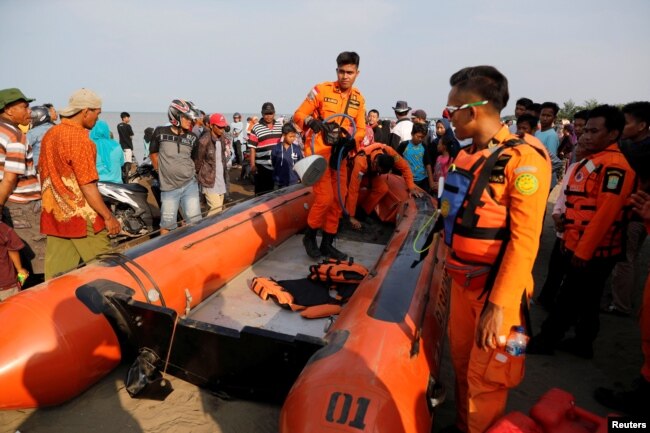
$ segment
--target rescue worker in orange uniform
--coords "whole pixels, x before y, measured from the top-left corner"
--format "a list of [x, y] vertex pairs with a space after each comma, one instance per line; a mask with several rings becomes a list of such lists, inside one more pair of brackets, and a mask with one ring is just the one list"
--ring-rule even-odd
[[446, 262], [446, 270], [452, 279], [449, 324], [448, 329], [451, 353], [456, 379], [456, 422], [442, 431], [479, 433], [487, 430], [504, 412], [509, 388], [517, 386], [523, 378], [523, 357], [509, 355], [503, 350], [511, 327], [523, 325], [522, 302], [527, 303], [533, 291], [532, 269], [537, 254], [551, 178], [550, 158], [540, 141], [531, 135], [515, 136], [500, 120], [500, 113], [509, 100], [507, 78], [491, 65], [463, 68], [451, 76], [447, 110], [459, 141], [472, 138], [472, 144], [460, 151], [446, 178], [440, 207], [444, 222], [444, 239], [450, 247]]
[[[569, 178], [565, 192], [566, 198], [565, 226], [563, 247], [566, 251], [567, 272], [559, 292], [556, 304], [541, 326], [541, 332], [532, 339], [529, 345], [529, 354], [553, 354], [555, 349], [563, 350], [586, 359], [593, 359], [593, 343], [599, 331], [600, 301], [605, 283], [614, 266], [624, 252], [625, 222], [625, 206], [635, 186], [636, 176], [617, 144], [625, 123], [624, 115], [617, 107], [602, 105], [591, 110], [581, 141], [590, 155], [576, 167]], [[564, 334], [575, 325], [575, 337], [563, 340]]]
[[370, 214], [387, 192], [389, 188], [385, 174], [391, 171], [394, 167], [400, 171], [405, 181], [410, 194], [419, 197], [422, 193], [418, 191], [417, 187], [414, 182], [414, 178], [407, 161], [396, 151], [390, 146], [378, 142], [361, 149], [354, 158], [347, 191], [346, 208], [350, 223], [355, 230], [361, 228], [361, 224], [355, 217], [357, 202], [362, 183], [370, 187], [370, 192], [361, 205], [366, 214]]
[[[356, 149], [360, 148], [365, 135], [365, 100], [361, 93], [353, 85], [359, 74], [359, 55], [354, 52], [341, 52], [337, 58], [337, 81], [317, 84], [309, 93], [306, 98], [294, 114], [294, 122], [304, 131], [309, 130], [305, 138], [305, 147], [306, 155], [311, 155], [311, 142], [314, 137], [314, 152], [326, 158], [330, 163], [323, 176], [313, 186], [315, 200], [309, 212], [307, 221], [308, 225], [303, 241], [307, 254], [314, 259], [322, 255], [337, 259], [346, 259], [347, 255], [335, 248], [333, 244], [342, 212], [340, 200], [344, 201], [347, 182], [347, 172], [344, 159], [339, 172], [336, 167], [336, 157], [332, 151], [336, 137], [332, 140], [326, 140], [335, 125], [350, 133], [352, 124], [348, 118], [336, 117], [326, 123], [325, 119], [335, 114], [345, 114], [353, 118], [357, 129], [354, 137], [350, 138], [349, 144]], [[318, 229], [322, 229], [323, 234], [320, 249], [317, 245], [316, 236]], [[341, 199], [338, 192], [339, 177], [341, 188]]]

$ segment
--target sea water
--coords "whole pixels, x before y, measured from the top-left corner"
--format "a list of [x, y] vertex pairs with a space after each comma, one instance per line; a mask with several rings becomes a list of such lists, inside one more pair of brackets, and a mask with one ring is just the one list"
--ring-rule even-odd
[[[130, 112], [130, 124], [134, 133], [133, 140], [134, 154], [138, 163], [142, 162], [145, 156], [144, 137], [144, 130], [149, 127], [154, 128], [158, 126], [168, 125], [169, 123], [166, 112]], [[99, 118], [107, 122], [115, 140], [119, 142], [119, 136], [117, 132], [117, 125], [121, 123], [120, 112], [109, 112], [103, 111]], [[233, 113], [222, 113], [226, 118], [229, 123], [233, 122]], [[247, 117], [255, 115], [260, 117], [260, 114], [242, 113], [242, 117], [244, 124]]]

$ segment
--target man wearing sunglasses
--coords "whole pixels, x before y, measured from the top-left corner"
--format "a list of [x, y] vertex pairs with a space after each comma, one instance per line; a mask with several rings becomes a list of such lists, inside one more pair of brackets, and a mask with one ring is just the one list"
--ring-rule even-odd
[[472, 144], [460, 151], [447, 177], [441, 203], [441, 211], [445, 221], [445, 242], [451, 246], [446, 266], [452, 280], [449, 334], [452, 359], [456, 375], [456, 423], [443, 431], [482, 433], [504, 413], [508, 390], [516, 385], [523, 379], [523, 357], [510, 355], [503, 350], [511, 327], [522, 324], [522, 302], [527, 304], [533, 288], [532, 268], [537, 253], [550, 182], [550, 160], [542, 144], [534, 136], [526, 135], [521, 140], [500, 122], [500, 112], [507, 104], [509, 96], [507, 78], [491, 65], [463, 68], [451, 76], [447, 110], [459, 140], [472, 138]]

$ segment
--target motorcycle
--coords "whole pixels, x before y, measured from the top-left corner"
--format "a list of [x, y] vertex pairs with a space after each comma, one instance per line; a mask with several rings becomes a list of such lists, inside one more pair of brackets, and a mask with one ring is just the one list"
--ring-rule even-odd
[[119, 234], [112, 238], [114, 244], [126, 240], [146, 235], [154, 231], [154, 219], [152, 210], [147, 200], [149, 192], [147, 188], [139, 184], [135, 183], [120, 184], [107, 182], [98, 182], [97, 186], [102, 197], [111, 211], [120, 222], [122, 228]]

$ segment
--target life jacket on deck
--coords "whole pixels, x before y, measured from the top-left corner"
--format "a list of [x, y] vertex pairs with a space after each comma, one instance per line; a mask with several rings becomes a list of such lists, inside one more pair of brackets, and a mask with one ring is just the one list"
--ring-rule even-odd
[[[310, 274], [308, 278], [304, 279], [276, 281], [272, 278], [262, 277], [254, 277], [251, 283], [251, 289], [264, 300], [272, 299], [283, 308], [299, 312], [304, 318], [319, 318], [339, 314], [343, 305], [352, 295], [357, 286], [369, 272], [364, 266], [356, 263], [351, 259], [344, 261], [340, 261], [332, 259], [325, 260], [319, 264], [310, 266]], [[331, 289], [337, 293], [336, 298], [330, 295]]]

